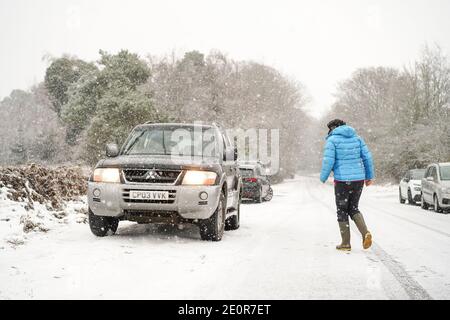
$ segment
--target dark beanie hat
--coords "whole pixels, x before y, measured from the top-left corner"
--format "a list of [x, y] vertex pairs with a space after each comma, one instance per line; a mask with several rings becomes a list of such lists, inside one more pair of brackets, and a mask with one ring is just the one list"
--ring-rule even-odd
[[346, 124], [343, 120], [337, 119], [333, 119], [335, 120], [331, 120], [327, 125], [327, 126], [329, 129], [328, 135], [329, 134], [330, 134], [332, 130], [333, 130], [338, 127]]

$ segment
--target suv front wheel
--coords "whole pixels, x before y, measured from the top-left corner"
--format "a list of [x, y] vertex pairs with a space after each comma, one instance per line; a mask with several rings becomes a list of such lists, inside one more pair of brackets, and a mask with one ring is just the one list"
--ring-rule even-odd
[[442, 213], [443, 211], [439, 204], [439, 201], [437, 195], [434, 195], [434, 202], [433, 207], [434, 205], [434, 211], [437, 213]]
[[108, 231], [111, 230], [113, 234], [117, 231], [119, 220], [118, 218], [112, 217], [99, 216], [95, 215], [89, 208], [89, 223], [91, 231], [93, 234], [99, 237], [103, 237], [107, 235]]
[[217, 208], [212, 216], [208, 219], [201, 221], [199, 226], [200, 230], [201, 239], [208, 241], [220, 241], [223, 235], [225, 226], [225, 222], [226, 212], [225, 214], [226, 207], [225, 196], [223, 190], [220, 195], [219, 203]]

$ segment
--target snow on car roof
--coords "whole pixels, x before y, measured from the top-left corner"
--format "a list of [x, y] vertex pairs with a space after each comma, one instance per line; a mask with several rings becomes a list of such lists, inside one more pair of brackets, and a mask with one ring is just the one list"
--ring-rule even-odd
[[208, 130], [216, 128], [214, 126], [210, 124], [188, 123], [144, 123], [146, 124], [141, 124], [136, 126], [134, 129], [135, 130], [157, 129], [176, 129], [180, 128], [181, 129], [185, 128], [187, 129], [198, 128], [204, 130]]
[[192, 123], [146, 123], [144, 124], [140, 124], [139, 127], [195, 127], [193, 126], [200, 127], [206, 127], [211, 128], [214, 126], [210, 124]]

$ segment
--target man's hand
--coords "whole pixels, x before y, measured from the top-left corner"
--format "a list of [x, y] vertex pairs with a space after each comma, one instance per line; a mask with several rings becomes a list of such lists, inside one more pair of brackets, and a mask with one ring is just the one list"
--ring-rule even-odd
[[367, 187], [371, 185], [372, 185], [373, 181], [371, 180], [365, 180], [365, 184]]

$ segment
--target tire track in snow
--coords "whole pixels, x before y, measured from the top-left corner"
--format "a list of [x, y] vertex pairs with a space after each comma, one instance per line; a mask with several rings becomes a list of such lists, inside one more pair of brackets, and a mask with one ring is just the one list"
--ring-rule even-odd
[[[387, 269], [394, 277], [412, 300], [434, 300], [423, 287], [414, 279], [410, 276], [403, 265], [398, 261], [391, 256], [377, 244], [378, 243], [373, 242], [372, 247], [372, 251], [380, 260]], [[334, 208], [324, 201], [318, 197], [314, 195], [310, 188], [306, 188], [312, 198], [316, 201], [329, 209], [334, 213]], [[351, 228], [353, 232], [358, 233], [358, 232], [352, 224]]]
[[450, 233], [447, 233], [443, 231], [430, 227], [403, 217], [397, 215], [383, 209], [381, 209], [372, 205], [369, 204], [368, 207], [369, 207], [373, 210], [375, 210], [384, 214], [390, 216], [403, 220], [410, 223], [421, 227], [437, 233], [447, 237], [450, 237]]
[[[393, 258], [377, 244], [374, 242], [372, 245], [372, 250], [375, 254], [397, 280], [408, 295], [412, 300], [434, 300], [423, 287], [415, 280], [409, 275], [405, 268], [400, 262]], [[353, 231], [355, 231], [353, 227]]]

